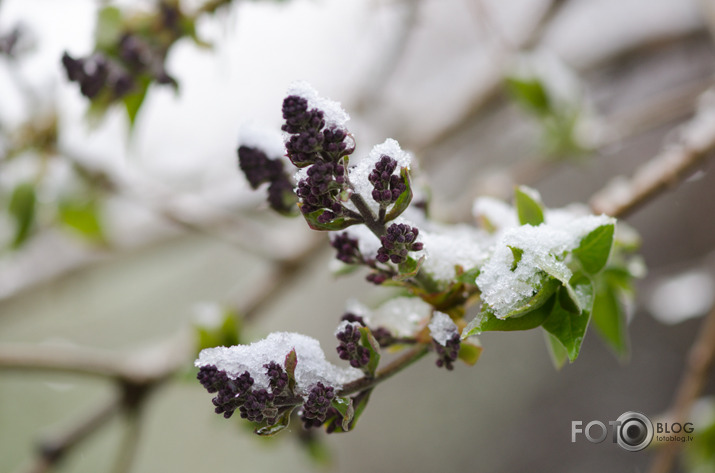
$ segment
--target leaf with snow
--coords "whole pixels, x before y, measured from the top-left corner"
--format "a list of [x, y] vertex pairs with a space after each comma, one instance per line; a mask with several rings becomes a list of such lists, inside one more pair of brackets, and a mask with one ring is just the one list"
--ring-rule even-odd
[[539, 225], [544, 222], [544, 209], [538, 192], [525, 186], [516, 187], [514, 200], [519, 222], [523, 225], [529, 224], [535, 226]]

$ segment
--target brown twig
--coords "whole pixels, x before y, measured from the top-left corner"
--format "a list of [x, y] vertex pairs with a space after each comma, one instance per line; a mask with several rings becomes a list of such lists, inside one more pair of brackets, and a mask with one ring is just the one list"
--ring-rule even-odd
[[[593, 211], [619, 217], [625, 216], [664, 191], [674, 186], [684, 178], [696, 167], [712, 156], [715, 151], [715, 121], [710, 116], [704, 117], [705, 112], [701, 112], [683, 128], [683, 135], [679, 143], [665, 147], [663, 151], [636, 171], [633, 177], [629, 179], [619, 177], [593, 196], [590, 202]], [[712, 110], [706, 113], [712, 114]]]
[[[684, 374], [681, 380], [672, 406], [669, 411], [673, 422], [677, 422], [682, 425], [689, 420], [692, 407], [703, 389], [709, 372], [715, 360], [715, 306], [703, 322], [697, 338], [689, 351]], [[660, 448], [651, 464], [650, 473], [666, 473], [670, 471], [682, 446], [682, 442], [666, 442]]]

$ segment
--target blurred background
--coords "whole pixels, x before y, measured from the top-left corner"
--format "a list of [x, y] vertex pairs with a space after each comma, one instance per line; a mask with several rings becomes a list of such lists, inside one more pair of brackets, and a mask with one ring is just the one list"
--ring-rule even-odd
[[[267, 440], [254, 436], [237, 420], [226, 421], [213, 413], [209, 395], [190, 377], [196, 330], [229, 313], [251, 314], [241, 328], [242, 341], [258, 339], [273, 331], [297, 331], [317, 338], [335, 362], [333, 332], [349, 298], [375, 304], [387, 294], [364, 281], [364, 272], [337, 278], [328, 270], [333, 254], [325, 235], [312, 234], [302, 219], [282, 219], [267, 208], [263, 191], [251, 191], [235, 162], [239, 130], [246, 123], [279, 130], [284, 92], [293, 80], [307, 80], [323, 95], [339, 101], [352, 117], [349, 126], [357, 141], [356, 157], [390, 136], [415, 154], [421, 169], [417, 177], [430, 187], [432, 217], [449, 222], [470, 222], [473, 198], [487, 194], [508, 200], [516, 183], [536, 187], [549, 208], [587, 201], [615, 177], [629, 175], [677, 141], [679, 126], [692, 118], [715, 73], [715, 3], [709, 0], [355, 0], [166, 1], [0, 0], [0, 356], [15, 346], [88, 348], [123, 356], [177, 339], [190, 344], [174, 376], [149, 395], [139, 424], [118, 416], [77, 445], [53, 467], [60, 472], [120, 471], [116, 461], [129, 435], [140, 439], [129, 471], [341, 471], [647, 471], [655, 448], [632, 454], [609, 443], [571, 442], [571, 421], [613, 420], [629, 409], [656, 418], [671, 406], [688, 352], [715, 297], [715, 174], [707, 163], [624, 219], [640, 233], [647, 272], [630, 307], [630, 357], [621, 360], [590, 331], [577, 362], [555, 371], [539, 331], [482, 335], [483, 355], [475, 367], [460, 365], [452, 372], [436, 369], [430, 356], [377, 388], [355, 432], [306, 440], [295, 430]], [[115, 394], [115, 385], [95, 376], [0, 369], [0, 472], [32, 471], [37, 442], [63, 433]], [[149, 36], [160, 19], [159, 37], [138, 80], [146, 96], [123, 95], [119, 78], [93, 96], [90, 85], [68, 81], [68, 59], [89, 58], [95, 50], [123, 55], [107, 46], [105, 35], [120, 23]], [[714, 421], [712, 370], [694, 415], [702, 427]], [[684, 456], [673, 471], [715, 471], [715, 460], [705, 452]], [[189, 19], [175, 27], [171, 15], [178, 7]]]

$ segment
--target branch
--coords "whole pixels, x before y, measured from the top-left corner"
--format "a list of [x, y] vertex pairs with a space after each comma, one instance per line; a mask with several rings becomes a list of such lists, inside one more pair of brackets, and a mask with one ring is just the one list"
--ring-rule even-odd
[[340, 396], [345, 396], [363, 391], [366, 389], [371, 388], [391, 377], [409, 366], [427, 354], [429, 350], [429, 344], [421, 344], [416, 346], [377, 372], [375, 377], [364, 377], [346, 384], [338, 394]]
[[[674, 186], [683, 179], [697, 166], [712, 156], [715, 149], [715, 121], [712, 110], [706, 110], [707, 104], [703, 103], [702, 108], [690, 122], [684, 126], [680, 143], [673, 146], [667, 146], [659, 154], [636, 171], [632, 179], [617, 178], [592, 197], [590, 204], [593, 212], [622, 217], [627, 215], [662, 192]], [[704, 101], [713, 98], [708, 96], [709, 92], [702, 97]]]
[[27, 469], [27, 473], [42, 473], [50, 470], [63, 459], [66, 454], [105, 424], [121, 409], [121, 398], [117, 396], [109, 401], [101, 405], [66, 431], [60, 434], [49, 437], [39, 442], [37, 458], [35, 462]]
[[[682, 424], [688, 421], [693, 404], [703, 390], [709, 372], [715, 360], [715, 306], [703, 322], [697, 338], [689, 351], [684, 374], [679, 385], [673, 404], [669, 411], [672, 417], [672, 421]], [[678, 453], [682, 446], [682, 442], [667, 442], [660, 448], [651, 465], [650, 473], [667, 473], [671, 470]]]

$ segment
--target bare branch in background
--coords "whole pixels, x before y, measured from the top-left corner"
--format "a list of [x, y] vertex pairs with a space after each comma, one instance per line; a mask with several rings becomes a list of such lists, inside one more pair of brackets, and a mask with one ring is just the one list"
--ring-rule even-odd
[[[669, 421], [676, 422], [682, 425], [690, 420], [690, 415], [693, 405], [702, 391], [715, 361], [715, 306], [703, 321], [696, 340], [689, 351], [684, 373], [677, 390], [672, 406], [669, 411]], [[679, 452], [682, 447], [682, 442], [666, 442], [660, 448], [651, 464], [650, 473], [667, 473], [671, 471]]]

